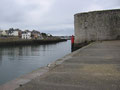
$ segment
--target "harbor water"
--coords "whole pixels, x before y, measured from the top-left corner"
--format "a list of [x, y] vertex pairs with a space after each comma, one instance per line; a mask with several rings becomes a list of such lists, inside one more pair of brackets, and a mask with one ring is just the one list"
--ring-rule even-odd
[[32, 71], [37, 69], [41, 67], [47, 66], [47, 64], [48, 64], [55, 61], [60, 58], [70, 53], [71, 51], [71, 43], [69, 39], [68, 41], [56, 43], [55, 44], [41, 45], [35, 45], [19, 46], [14, 46], [0, 47], [0, 85], [5, 83], [27, 73], [32, 72]]

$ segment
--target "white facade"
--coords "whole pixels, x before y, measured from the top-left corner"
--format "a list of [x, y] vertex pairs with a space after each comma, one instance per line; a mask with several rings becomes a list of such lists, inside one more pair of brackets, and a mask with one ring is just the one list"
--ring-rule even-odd
[[19, 36], [19, 31], [14, 31], [11, 33], [8, 34], [11, 36]]
[[23, 33], [22, 34], [22, 39], [31, 39], [31, 32], [25, 32]]
[[1, 34], [4, 36], [8, 35], [7, 34], [7, 33], [4, 29]]

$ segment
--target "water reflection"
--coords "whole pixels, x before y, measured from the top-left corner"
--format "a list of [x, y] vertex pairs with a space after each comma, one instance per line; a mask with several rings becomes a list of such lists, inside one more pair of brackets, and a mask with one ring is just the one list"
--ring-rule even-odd
[[40, 67], [45, 66], [49, 63], [55, 61], [57, 59], [58, 59], [71, 52], [71, 48], [70, 41], [66, 41], [68, 42], [63, 42], [54, 44], [44, 45], [40, 45], [24, 46], [20, 46], [12, 47], [14, 46], [8, 47], [0, 47], [0, 84], [2, 84], [17, 77], [21, 75], [32, 71]]
[[37, 56], [46, 55], [46, 50], [47, 52], [50, 51], [55, 50], [53, 49], [57, 46], [55, 46], [56, 44], [51, 45], [53, 44], [49, 45], [38, 45], [26, 46], [12, 47], [4, 47], [0, 48], [0, 59], [2, 62], [2, 57], [6, 56], [9, 57], [10, 60], [12, 60], [16, 59], [20, 57], [21, 59], [21, 56]]

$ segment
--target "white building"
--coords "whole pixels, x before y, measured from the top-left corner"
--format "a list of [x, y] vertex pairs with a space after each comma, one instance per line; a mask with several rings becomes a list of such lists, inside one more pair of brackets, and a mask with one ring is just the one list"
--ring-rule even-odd
[[19, 31], [15, 30], [11, 33], [8, 34], [11, 36], [19, 36]]
[[6, 30], [2, 30], [1, 33], [1, 35], [6, 36], [8, 35]]
[[22, 32], [22, 39], [31, 39], [31, 32], [29, 31], [26, 31]]

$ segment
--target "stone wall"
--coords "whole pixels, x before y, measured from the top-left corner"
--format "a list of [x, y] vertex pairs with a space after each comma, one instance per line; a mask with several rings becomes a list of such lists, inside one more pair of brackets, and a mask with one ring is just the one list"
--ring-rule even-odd
[[116, 10], [110, 10], [100, 11], [96, 11], [92, 12], [84, 13], [75, 14], [74, 16], [75, 20], [74, 18], [75, 22], [74, 20], [75, 25], [74, 23], [75, 27], [75, 43], [82, 43], [88, 41], [104, 40], [110, 40], [119, 39], [120, 37], [120, 9]]

